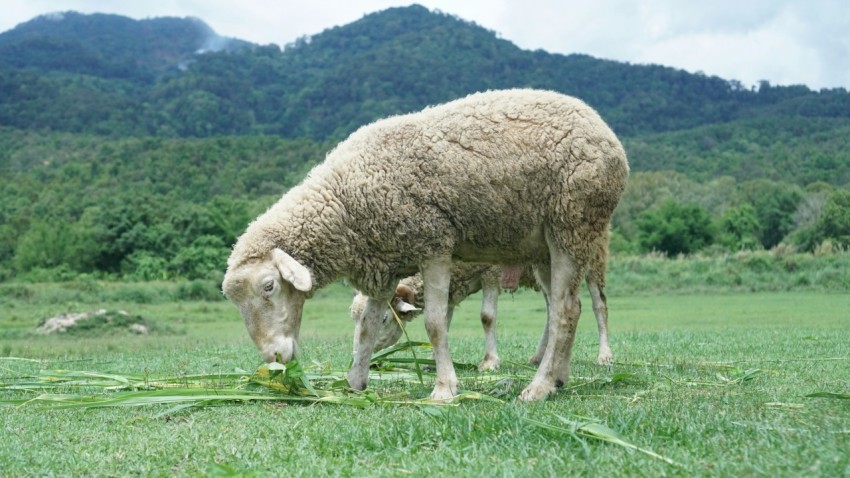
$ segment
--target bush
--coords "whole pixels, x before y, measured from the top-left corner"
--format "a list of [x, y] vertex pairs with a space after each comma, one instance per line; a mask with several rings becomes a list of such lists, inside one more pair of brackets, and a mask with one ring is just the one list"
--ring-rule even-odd
[[731, 251], [744, 250], [752, 250], [762, 248], [758, 238], [761, 232], [761, 227], [755, 210], [749, 203], [741, 206], [730, 208], [725, 211], [718, 222], [718, 233], [717, 242]]
[[815, 226], [815, 239], [820, 241], [831, 240], [843, 247], [850, 247], [850, 190], [842, 190], [834, 193], [824, 206], [822, 214]]
[[170, 262], [170, 267], [176, 276], [189, 279], [216, 278], [220, 277], [223, 273], [230, 250], [219, 237], [208, 235], [198, 236], [188, 247], [183, 247]]
[[686, 204], [682, 205], [671, 199], [666, 201], [657, 209], [645, 212], [640, 215], [637, 222], [639, 232], [638, 240], [642, 250], [647, 252], [655, 250], [663, 252], [667, 255], [688, 254], [695, 252], [710, 244], [714, 236], [712, 223], [709, 214], [702, 208], [694, 204]]
[[163, 258], [148, 252], [142, 251], [132, 253], [123, 260], [121, 268], [125, 277], [132, 280], [140, 280], [144, 281], [157, 280], [164, 280], [169, 278], [168, 262]]
[[193, 281], [179, 284], [175, 293], [175, 300], [210, 301], [220, 301], [224, 299], [223, 295], [220, 288], [220, 284], [218, 281], [202, 280], [193, 280]]

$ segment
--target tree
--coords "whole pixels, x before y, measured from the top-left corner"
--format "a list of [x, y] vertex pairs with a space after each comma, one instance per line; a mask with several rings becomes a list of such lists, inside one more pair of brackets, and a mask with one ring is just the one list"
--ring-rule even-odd
[[718, 221], [718, 233], [717, 242], [732, 250], [753, 249], [760, 247], [760, 243], [758, 239], [761, 230], [761, 226], [758, 220], [755, 209], [749, 203], [744, 205], [727, 209]]
[[762, 179], [742, 183], [739, 188], [738, 202], [752, 205], [761, 228], [758, 238], [763, 247], [768, 249], [780, 243], [794, 228], [794, 214], [803, 198], [803, 194], [801, 188], [795, 185]]
[[641, 248], [647, 252], [655, 250], [663, 252], [669, 256], [681, 253], [686, 254], [695, 252], [711, 243], [714, 234], [711, 220], [709, 215], [705, 210], [694, 204], [679, 204], [675, 199], [668, 199], [659, 208], [644, 212], [638, 217], [637, 224], [639, 232], [638, 239]]
[[840, 244], [845, 247], [850, 247], [850, 190], [837, 190], [830, 198], [824, 206], [823, 211], [818, 221], [815, 226], [815, 237], [818, 243], [824, 240], [832, 240]]

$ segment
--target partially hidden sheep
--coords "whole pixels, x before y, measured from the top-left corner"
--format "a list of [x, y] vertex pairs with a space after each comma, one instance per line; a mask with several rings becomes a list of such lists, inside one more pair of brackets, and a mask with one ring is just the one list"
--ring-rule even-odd
[[[472, 294], [482, 291], [480, 318], [485, 337], [485, 349], [484, 356], [478, 367], [478, 371], [496, 371], [500, 365], [500, 358], [497, 351], [496, 324], [499, 296], [502, 290], [502, 270], [501, 266], [460, 264], [453, 264], [448, 305], [448, 323], [452, 320], [455, 307]], [[421, 313], [424, 304], [424, 289], [421, 276], [417, 274], [401, 280], [390, 303], [390, 309], [385, 314], [377, 331], [373, 351], [378, 351], [394, 345], [404, 332], [395, 317], [407, 324]], [[609, 365], [614, 361], [608, 338], [608, 316], [607, 299], [604, 293], [607, 240], [598, 258], [593, 264], [585, 280], [591, 297], [599, 335], [599, 344], [596, 364]], [[350, 307], [350, 317], [355, 321], [362, 315], [367, 299], [362, 293], [357, 292]], [[530, 268], [523, 269], [517, 286], [539, 290]], [[548, 340], [545, 327], [544, 333], [534, 355], [529, 359], [529, 363], [540, 364]]]
[[[447, 321], [450, 323], [456, 306], [472, 294], [482, 290], [484, 298], [482, 303], [481, 318], [485, 333], [485, 357], [478, 370], [494, 370], [499, 364], [495, 341], [495, 323], [497, 300], [501, 287], [501, 267], [487, 264], [467, 264], [457, 263], [452, 266], [448, 303]], [[402, 334], [402, 330], [395, 317], [406, 323], [418, 316], [424, 305], [424, 286], [420, 273], [401, 280], [396, 288], [396, 292], [390, 303], [390, 308], [394, 310], [395, 314], [390, 310], [386, 311], [378, 327], [369, 333], [376, 335], [373, 351], [384, 349], [396, 343]], [[356, 321], [361, 317], [366, 306], [367, 296], [357, 291], [349, 310], [351, 318]], [[530, 284], [522, 285], [536, 285], [532, 276]]]
[[352, 388], [365, 389], [374, 337], [399, 280], [420, 271], [424, 282], [425, 326], [433, 346], [437, 377], [431, 397], [445, 400], [456, 395], [458, 383], [448, 347], [447, 316], [452, 262], [500, 264], [506, 266], [531, 265], [549, 304], [546, 347], [534, 378], [519, 396], [524, 401], [543, 400], [568, 380], [570, 359], [580, 307], [577, 291], [591, 264], [595, 242], [606, 234], [610, 219], [624, 189], [630, 168], [619, 140], [593, 109], [575, 98], [548, 91], [521, 89], [479, 93], [416, 113], [388, 118], [362, 127], [337, 146], [306, 178], [251, 224], [233, 248], [223, 282], [224, 294], [237, 305], [253, 340], [266, 360], [290, 360], [297, 351], [303, 303], [314, 291], [341, 277], [367, 296], [366, 306], [354, 329], [356, 352], [347, 378]]

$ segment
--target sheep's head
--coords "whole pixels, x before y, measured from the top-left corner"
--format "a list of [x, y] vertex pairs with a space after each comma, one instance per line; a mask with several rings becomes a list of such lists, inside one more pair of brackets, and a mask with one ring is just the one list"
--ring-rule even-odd
[[239, 309], [249, 333], [264, 360], [271, 363], [279, 356], [283, 363], [289, 362], [298, 351], [298, 339], [304, 302], [308, 293], [312, 288], [313, 281], [309, 270], [280, 249], [274, 249], [266, 257], [229, 268], [225, 275], [222, 287], [223, 292]]
[[[394, 296], [391, 301], [392, 308], [402, 321], [409, 322], [415, 318], [422, 309], [414, 305], [415, 292], [405, 285], [399, 285]], [[378, 351], [391, 346], [396, 343], [402, 334], [402, 330], [399, 326], [391, 310], [387, 309], [377, 331], [375, 331], [376, 339], [373, 351]], [[352, 320], [358, 320], [365, 308], [366, 304], [366, 296], [359, 292], [357, 292], [350, 307], [350, 313]]]

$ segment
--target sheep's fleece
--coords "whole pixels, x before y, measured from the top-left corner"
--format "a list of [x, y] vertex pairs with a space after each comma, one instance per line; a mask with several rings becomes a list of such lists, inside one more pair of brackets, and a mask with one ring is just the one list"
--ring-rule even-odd
[[338, 146], [305, 179], [250, 225], [233, 248], [222, 290], [239, 308], [250, 334], [266, 360], [289, 360], [296, 351], [303, 302], [313, 291], [342, 276], [369, 298], [364, 314], [355, 327], [355, 341], [360, 340], [348, 378], [352, 388], [366, 388], [371, 345], [368, 331], [379, 323], [400, 279], [421, 270], [425, 281], [426, 327], [433, 345], [438, 374], [433, 398], [451, 398], [458, 390], [447, 344], [446, 315], [451, 261], [536, 266], [543, 290], [550, 299], [549, 342], [536, 376], [519, 398], [527, 401], [544, 399], [568, 379], [570, 354], [580, 307], [576, 296], [593, 254], [591, 244], [605, 233], [628, 177], [628, 163], [620, 142], [596, 112], [578, 99], [547, 91], [519, 89], [479, 93], [416, 113], [388, 118], [360, 128]]

